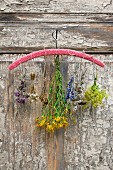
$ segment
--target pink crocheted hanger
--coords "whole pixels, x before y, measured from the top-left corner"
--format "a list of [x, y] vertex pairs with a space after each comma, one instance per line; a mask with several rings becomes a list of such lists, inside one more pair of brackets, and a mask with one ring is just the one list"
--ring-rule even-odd
[[69, 49], [43, 49], [45, 50], [41, 50], [33, 52], [22, 57], [18, 59], [11, 64], [9, 66], [9, 70], [12, 70], [18, 66], [22, 63], [27, 62], [29, 60], [40, 57], [41, 56], [56, 55], [68, 55], [77, 57], [82, 58], [86, 60], [88, 60], [100, 66], [100, 67], [104, 67], [106, 65], [103, 62], [96, 58], [88, 54], [81, 52]]

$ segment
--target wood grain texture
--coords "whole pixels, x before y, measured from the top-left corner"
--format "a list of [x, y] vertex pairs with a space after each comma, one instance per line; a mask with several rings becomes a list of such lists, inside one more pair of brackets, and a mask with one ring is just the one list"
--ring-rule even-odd
[[[42, 47], [43, 48], [39, 47], [41, 48], [35, 47], [1, 47], [0, 50], [0, 54], [14, 54], [18, 55], [20, 54], [24, 55], [22, 54], [26, 54], [36, 51], [41, 50], [44, 48]], [[82, 48], [71, 48], [70, 46], [70, 49], [78, 51], [82, 51], [89, 54], [113, 54], [113, 48], [108, 46], [108, 47], [99, 48], [97, 47], [88, 47], [90, 48], [86, 47], [84, 51], [84, 48], [80, 47]], [[49, 47], [47, 48], [51, 49], [54, 47]], [[65, 49], [65, 47], [61, 47], [64, 49]], [[12, 60], [11, 58], [10, 60]]]
[[[0, 169], [3, 170], [71, 170], [113, 170], [113, 148], [112, 144], [113, 138], [113, 78], [113, 0], [78, 0], [17, 0], [0, 0], [0, 82], [0, 153]], [[19, 77], [26, 67], [27, 69], [27, 81], [29, 86], [30, 84], [29, 74], [34, 71], [37, 74], [35, 84], [37, 91], [40, 97], [45, 82], [46, 86], [46, 91], [48, 91], [51, 76], [54, 69], [52, 63], [54, 59], [47, 58], [46, 63], [46, 75], [44, 72], [45, 60], [43, 57], [37, 60], [23, 64], [18, 69], [13, 72], [8, 71], [8, 66], [13, 61], [25, 54], [34, 51], [46, 48], [55, 48], [56, 42], [52, 35], [55, 37], [55, 30], [58, 29], [58, 48], [68, 48], [87, 52], [93, 54], [99, 54], [94, 56], [105, 62], [106, 66], [104, 70], [100, 68], [95, 68], [90, 62], [86, 62], [70, 57], [65, 56], [61, 63], [61, 69], [63, 77], [63, 84], [65, 89], [70, 76], [74, 73], [74, 69], [78, 67], [78, 73], [81, 73], [81, 64], [88, 69], [87, 75], [85, 81], [85, 85], [90, 84], [93, 80], [94, 71], [98, 71], [98, 80], [107, 91], [109, 93], [109, 97], [107, 101], [105, 101], [105, 107], [99, 109], [95, 114], [88, 111], [86, 112], [80, 112], [76, 114], [77, 122], [75, 126], [71, 121], [71, 125], [65, 131], [61, 130], [53, 135], [46, 134], [44, 129], [37, 129], [35, 126], [35, 117], [41, 114], [42, 104], [40, 100], [33, 104], [27, 104], [24, 106], [17, 105], [15, 101], [14, 93], [19, 83]], [[44, 73], [47, 77], [44, 80]]]
[[96, 0], [97, 1], [93, 0], [92, 1], [86, 0], [78, 0], [80, 1], [74, 0], [54, 0], [17, 0], [3, 1], [1, 0], [0, 7], [1, 11], [6, 11], [8, 12], [13, 11], [17, 12], [20, 11], [24, 11], [47, 12], [69, 12], [67, 13], [74, 12], [94, 12], [112, 12], [113, 6], [112, 0], [100, 0], [102, 1]]
[[[0, 95], [1, 93], [0, 102], [0, 125], [1, 131], [0, 142], [1, 150], [0, 165], [2, 170], [7, 169], [14, 170], [12, 169], [18, 170], [22, 169], [23, 170], [37, 170], [37, 168], [40, 170], [80, 170], [80, 168], [84, 169], [84, 170], [89, 168], [92, 170], [96, 168], [101, 170], [105, 169], [112, 170], [113, 165], [112, 162], [112, 143], [113, 137], [112, 133], [113, 127], [113, 111], [113, 99], [112, 85], [113, 77], [113, 55], [95, 55], [95, 57], [106, 61], [106, 69], [99, 68], [95, 68], [98, 72], [98, 80], [107, 91], [110, 94], [108, 99], [105, 103], [105, 107], [99, 109], [95, 114], [91, 114], [89, 111], [85, 112], [81, 112], [77, 113], [77, 122], [75, 126], [71, 121], [71, 126], [67, 127], [64, 133], [62, 129], [54, 134], [45, 134], [46, 131], [35, 128], [35, 117], [41, 114], [41, 104], [40, 99], [37, 103], [27, 104], [24, 106], [20, 106], [15, 103], [15, 98], [14, 93], [19, 85], [19, 81], [18, 76], [23, 72], [25, 67], [27, 70], [27, 85], [30, 86], [30, 72], [35, 71], [37, 74], [35, 84], [37, 91], [40, 96], [44, 81], [43, 77], [44, 75], [44, 61], [28, 62], [21, 66], [13, 72], [9, 72], [7, 69], [9, 62], [4, 60], [0, 61]], [[77, 60], [73, 57], [72, 57], [65, 61], [63, 59], [61, 63], [62, 67], [61, 68], [64, 79], [64, 83], [66, 86], [66, 83], [74, 71], [77, 66], [78, 70], [78, 73], [80, 73], [81, 66], [81, 61]], [[94, 65], [88, 62], [82, 62], [82, 68], [87, 67], [88, 70], [85, 81], [85, 85], [90, 84], [93, 78], [94, 70]], [[49, 57], [46, 59], [47, 65], [46, 64], [47, 70], [46, 76], [49, 85], [50, 76], [53, 71], [52, 62]], [[12, 58], [15, 59], [16, 55], [9, 56], [4, 54], [2, 58], [8, 59]]]
[[36, 49], [53, 48], [55, 47], [55, 40], [52, 36], [52, 33], [54, 37], [55, 35], [55, 29], [59, 29], [58, 36], [58, 47], [63, 48], [68, 48], [77, 50], [92, 51], [97, 51], [98, 53], [102, 51], [107, 51], [112, 53], [113, 49], [113, 14], [111, 13], [107, 14], [95, 14], [91, 13], [87, 14], [83, 13], [79, 14], [75, 13], [69, 14], [62, 13], [58, 14], [58, 13], [54, 14], [50, 13], [51, 14], [43, 13], [44, 14], [38, 13], [1, 13], [0, 16], [0, 30], [1, 30], [0, 34], [1, 38], [0, 45], [0, 52], [3, 53], [15, 53], [19, 53], [26, 51], [26, 53]]
[[[38, 23], [58, 23], [56, 24], [65, 23], [112, 23], [113, 21], [113, 12], [109, 13], [91, 13], [84, 12], [80, 13], [75, 12], [71, 13], [61, 13], [63, 12], [57, 13], [42, 13], [34, 12], [36, 13], [28, 12], [4, 12], [0, 13], [0, 22], [2, 26], [2, 23], [7, 24], [7, 25], [13, 23], [16, 25], [17, 24], [37, 24], [38, 26]], [[68, 25], [67, 26], [68, 28]]]

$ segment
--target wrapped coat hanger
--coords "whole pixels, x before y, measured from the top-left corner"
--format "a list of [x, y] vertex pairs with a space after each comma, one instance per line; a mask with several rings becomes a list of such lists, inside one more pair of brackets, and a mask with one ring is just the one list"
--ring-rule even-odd
[[43, 56], [54, 55], [68, 55], [77, 57], [82, 58], [86, 60], [88, 60], [100, 66], [100, 67], [104, 67], [105, 65], [102, 61], [88, 54], [81, 52], [69, 49], [44, 49], [46, 50], [41, 50], [33, 52], [22, 57], [18, 59], [11, 64], [9, 66], [9, 70], [12, 70], [21, 64], [28, 61], [29, 60]]

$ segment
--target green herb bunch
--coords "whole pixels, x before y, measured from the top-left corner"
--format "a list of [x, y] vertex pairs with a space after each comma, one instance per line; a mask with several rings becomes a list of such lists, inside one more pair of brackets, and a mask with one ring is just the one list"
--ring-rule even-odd
[[90, 107], [90, 106], [96, 108], [99, 106], [103, 105], [103, 99], [107, 98], [109, 96], [106, 94], [106, 90], [102, 90], [97, 83], [97, 77], [95, 77], [93, 85], [91, 86], [85, 91], [83, 100], [87, 103], [83, 106], [84, 109]]
[[53, 76], [52, 80], [50, 84], [49, 90], [48, 101], [47, 105], [43, 108], [42, 113], [42, 115], [40, 119], [39, 116], [36, 120], [38, 128], [39, 127], [45, 127], [48, 132], [54, 132], [55, 129], [60, 129], [58, 128], [66, 127], [68, 124], [67, 117], [67, 113], [71, 112], [70, 111], [70, 104], [66, 102], [65, 97], [65, 95], [62, 84], [62, 77], [61, 73], [60, 68], [59, 56], [58, 55], [55, 59], [55, 72]]

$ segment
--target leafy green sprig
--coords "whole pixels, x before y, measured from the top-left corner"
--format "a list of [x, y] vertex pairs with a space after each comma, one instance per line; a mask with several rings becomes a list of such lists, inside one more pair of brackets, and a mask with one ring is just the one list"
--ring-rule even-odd
[[47, 101], [48, 100], [47, 104], [42, 110], [42, 115], [41, 119], [39, 118], [36, 119], [38, 124], [36, 125], [40, 127], [45, 126], [47, 131], [52, 131], [52, 132], [56, 129], [67, 126], [68, 125], [67, 118], [67, 113], [71, 112], [70, 111], [70, 105], [65, 99], [65, 95], [62, 84], [62, 77], [61, 73], [60, 68], [59, 56], [58, 55], [55, 59], [55, 71], [53, 75], [52, 80], [50, 84], [48, 97]]
[[105, 89], [101, 89], [97, 83], [97, 77], [95, 77], [93, 85], [91, 86], [85, 91], [83, 100], [87, 103], [83, 106], [84, 109], [90, 107], [90, 106], [96, 108], [99, 106], [103, 105], [103, 99], [107, 98], [108, 96]]

